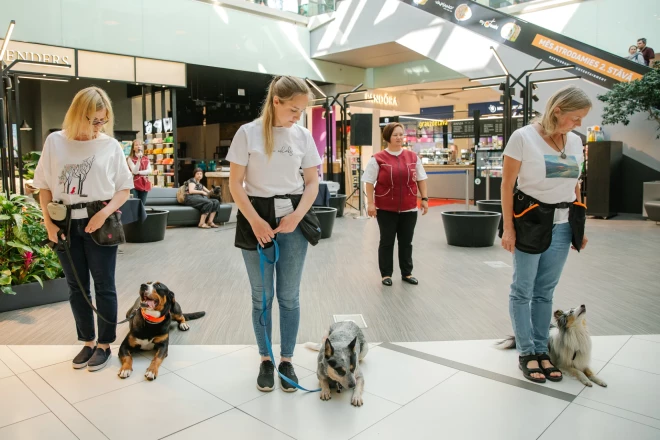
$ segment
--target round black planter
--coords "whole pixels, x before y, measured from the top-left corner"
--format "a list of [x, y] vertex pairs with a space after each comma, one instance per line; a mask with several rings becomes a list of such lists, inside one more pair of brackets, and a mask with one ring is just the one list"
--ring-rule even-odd
[[484, 211], [497, 212], [501, 214], [502, 212], [501, 200], [480, 200], [475, 203], [480, 211]]
[[69, 300], [69, 288], [65, 277], [53, 280], [44, 280], [44, 284], [43, 289], [38, 282], [12, 286], [12, 289], [17, 293], [14, 295], [4, 294], [0, 294], [0, 312], [4, 312], [14, 310], [44, 305]]
[[337, 209], [337, 213], [336, 217], [342, 217], [344, 213], [344, 210], [347, 198], [346, 194], [337, 194], [332, 196], [331, 194], [329, 203], [330, 207]]
[[126, 241], [132, 243], [144, 243], [160, 241], [164, 239], [169, 211], [163, 210], [147, 210], [147, 219], [143, 222], [138, 221], [123, 225]]
[[442, 213], [443, 223], [448, 244], [453, 246], [468, 247], [488, 247], [493, 245], [497, 231], [501, 215], [501, 213], [485, 211], [449, 211]]
[[337, 209], [332, 207], [312, 207], [319, 220], [321, 228], [321, 239], [330, 238], [332, 234], [335, 218], [337, 215]]

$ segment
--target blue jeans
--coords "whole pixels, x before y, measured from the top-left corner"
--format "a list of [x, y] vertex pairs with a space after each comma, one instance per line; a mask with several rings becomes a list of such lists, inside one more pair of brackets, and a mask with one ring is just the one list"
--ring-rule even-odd
[[[95, 340], [94, 315], [93, 311], [82, 295], [86, 295], [91, 302], [90, 285], [90, 272], [94, 281], [95, 301], [96, 308], [106, 319], [112, 322], [117, 322], [117, 296], [115, 284], [115, 275], [116, 259], [118, 246], [99, 246], [92, 240], [91, 235], [84, 231], [89, 219], [71, 220], [70, 234], [67, 238], [70, 249], [71, 258], [85, 291], [81, 291], [72, 271], [71, 265], [65, 251], [57, 251], [70, 291], [69, 300], [76, 324], [78, 340], [87, 342]], [[116, 324], [109, 324], [97, 317], [98, 333], [98, 343], [105, 344], [113, 343], [116, 338]]]
[[148, 194], [148, 191], [142, 191], [134, 189], [131, 189], [131, 192], [135, 198], [137, 198], [142, 201], [143, 206], [147, 207], [146, 206], [146, 202]]
[[552, 313], [552, 303], [554, 290], [559, 280], [570, 249], [572, 232], [569, 223], [553, 225], [552, 243], [546, 251], [540, 254], [527, 254], [516, 249], [514, 253], [514, 271], [509, 300], [509, 309], [516, 341], [516, 346], [521, 356], [548, 353], [548, 345], [549, 329]]
[[[292, 358], [295, 347], [300, 318], [299, 298], [300, 294], [300, 285], [308, 244], [298, 226], [294, 232], [287, 234], [276, 234], [280, 252], [279, 260], [275, 266], [269, 264], [265, 264], [265, 278], [269, 318], [267, 322], [267, 329], [269, 338], [272, 343], [272, 324], [273, 278], [276, 282], [276, 294], [279, 307], [280, 319], [281, 357]], [[268, 356], [262, 321], [262, 295], [263, 287], [260, 269], [259, 255], [257, 251], [241, 250], [245, 262], [252, 291], [252, 316], [253, 326], [259, 350], [260, 356]], [[264, 251], [266, 256], [272, 261], [274, 260], [274, 245]]]

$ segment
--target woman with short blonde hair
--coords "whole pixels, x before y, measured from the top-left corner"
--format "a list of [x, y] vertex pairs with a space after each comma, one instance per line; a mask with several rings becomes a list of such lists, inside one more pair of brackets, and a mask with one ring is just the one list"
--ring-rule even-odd
[[[581, 139], [571, 131], [580, 126], [592, 107], [589, 97], [579, 87], [571, 86], [557, 91], [547, 102], [545, 113], [530, 124], [512, 133], [504, 152], [503, 177], [501, 189], [503, 228], [502, 247], [513, 253], [514, 270], [509, 299], [509, 308], [519, 356], [519, 367], [527, 380], [542, 383], [548, 380], [555, 382], [562, 380], [562, 373], [552, 365], [548, 353], [548, 340], [554, 290], [558, 283], [572, 243], [581, 250], [587, 245], [587, 237], [582, 235], [584, 231], [584, 216], [575, 215], [577, 207], [581, 208], [579, 178], [584, 157]], [[516, 180], [519, 186], [514, 191]]]
[[[40, 200], [45, 223], [50, 240], [56, 243], [62, 238], [68, 242], [73, 267], [64, 251], [57, 250], [70, 290], [70, 303], [75, 320], [78, 337], [85, 345], [81, 351], [73, 360], [73, 367], [77, 369], [86, 367], [90, 371], [100, 370], [107, 364], [111, 354], [110, 345], [116, 338], [116, 325], [98, 318], [98, 341], [95, 333], [93, 312], [83, 295], [91, 301], [90, 288], [90, 274], [94, 281], [96, 306], [101, 315], [111, 322], [117, 322], [117, 296], [115, 284], [115, 271], [117, 246], [100, 246], [92, 240], [91, 233], [101, 228], [109, 216], [120, 208], [129, 196], [129, 190], [133, 188], [133, 178], [125, 162], [123, 150], [118, 141], [111, 137], [114, 118], [111, 102], [104, 90], [97, 87], [90, 87], [77, 92], [66, 114], [62, 130], [50, 134], [44, 144], [42, 156], [35, 171], [34, 186], [41, 189]], [[71, 221], [65, 235], [57, 237], [63, 222], [51, 219], [48, 206], [51, 201], [65, 205]], [[105, 201], [105, 207], [89, 218], [86, 204], [98, 201]], [[85, 290], [81, 290], [74, 274], [74, 267]]]

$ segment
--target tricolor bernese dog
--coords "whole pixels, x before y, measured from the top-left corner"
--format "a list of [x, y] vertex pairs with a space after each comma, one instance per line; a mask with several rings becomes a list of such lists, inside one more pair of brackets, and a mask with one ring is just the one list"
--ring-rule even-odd
[[137, 309], [137, 312], [129, 322], [129, 332], [119, 348], [119, 357], [122, 365], [118, 375], [123, 379], [131, 376], [133, 359], [132, 352], [138, 350], [151, 350], [156, 349], [156, 354], [146, 372], [145, 376], [149, 381], [157, 379], [159, 367], [168, 355], [169, 330], [172, 320], [177, 321], [179, 330], [186, 331], [190, 328], [186, 321], [200, 318], [204, 316], [206, 312], [199, 312], [184, 314], [180, 306], [175, 299], [175, 294], [165, 284], [158, 282], [149, 282], [140, 286], [139, 297], [134, 305], [126, 314], [127, 318]]

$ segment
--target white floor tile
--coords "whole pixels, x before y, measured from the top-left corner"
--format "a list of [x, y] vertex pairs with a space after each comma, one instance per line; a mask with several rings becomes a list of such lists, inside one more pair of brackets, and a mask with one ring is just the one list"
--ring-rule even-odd
[[0, 427], [15, 423], [49, 412], [47, 407], [15, 376], [0, 379], [0, 411]]
[[401, 405], [405, 405], [422, 394], [455, 374], [457, 370], [400, 353], [380, 347], [375, 347], [369, 351], [361, 365], [365, 380], [365, 388], [368, 392]]
[[[265, 394], [256, 388], [256, 381], [259, 371], [259, 356], [257, 351], [247, 348], [180, 370], [175, 373], [223, 400], [233, 405], [238, 406], [253, 399], [263, 396]], [[297, 365], [295, 369], [297, 375], [300, 380], [315, 373]], [[278, 389], [280, 382], [276, 374], [275, 384]], [[274, 392], [280, 392], [277, 388]]]
[[631, 338], [616, 355], [610, 361], [610, 363], [644, 371], [656, 374], [660, 374], [660, 344], [655, 342], [635, 338]]
[[110, 439], [126, 439], [130, 432], [130, 437], [143, 440], [157, 439], [183, 429], [231, 409], [229, 405], [174, 374], [168, 374], [152, 382], [144, 382], [76, 404], [75, 407]]
[[0, 437], [4, 440], [77, 440], [77, 438], [53, 413], [48, 413], [43, 415], [11, 425], [0, 429]]
[[0, 379], [14, 375], [14, 374], [8, 366], [6, 366], [0, 359]]
[[634, 338], [636, 338], [654, 342], [660, 343], [660, 335], [635, 335]]
[[83, 345], [10, 345], [8, 347], [33, 369], [37, 369], [71, 360], [82, 350]]
[[642, 440], [657, 440], [660, 436], [660, 430], [589, 408], [571, 404], [544, 433], [538, 440], [554, 440], [560, 438], [611, 440], [629, 439]]
[[290, 437], [282, 433], [260, 421], [244, 413], [237, 409], [233, 409], [168, 437], [167, 440], [195, 440], [202, 439], [223, 438], [235, 440], [290, 440]]
[[[525, 380], [518, 366], [518, 353], [514, 350], [501, 350], [494, 347], [495, 340], [477, 340], [475, 341], [452, 341], [430, 342], [400, 343], [395, 344], [408, 348], [482, 369], [518, 379]], [[547, 382], [543, 384], [534, 384], [534, 386], [548, 387], [577, 396], [584, 387], [580, 382], [567, 375], [560, 383]], [[596, 372], [604, 366], [604, 362], [592, 360], [592, 369]]]
[[574, 404], [579, 405], [603, 412], [611, 415], [616, 416], [659, 429], [660, 429], [660, 419], [651, 418], [643, 415], [615, 407], [581, 397], [577, 397], [573, 402]]
[[[76, 403], [147, 380], [144, 375], [150, 363], [148, 359], [141, 356], [134, 356], [132, 376], [123, 380], [117, 376], [122, 363], [114, 353], [107, 366], [102, 370], [90, 372], [85, 369], [73, 369], [70, 362], [66, 361], [58, 364], [36, 370], [36, 372], [70, 403]], [[166, 367], [160, 366], [159, 375], [156, 381], [169, 372]]]
[[607, 388], [596, 386], [584, 389], [579, 396], [585, 398], [650, 417], [660, 419], [660, 375], [653, 374], [608, 363], [598, 375], [602, 379], [608, 384]]
[[20, 380], [45, 404], [51, 412], [73, 432], [78, 438], [88, 440], [106, 440], [105, 436], [84, 417], [67, 401], [34, 371], [30, 371], [19, 375]]
[[[169, 345], [168, 350], [168, 355], [162, 365], [170, 371], [175, 371], [218, 357], [240, 350], [246, 347], [245, 345]], [[141, 355], [151, 360], [155, 354], [154, 350], [149, 352], [140, 352]]]
[[419, 439], [456, 439], [523, 440], [536, 439], [552, 422], [568, 404], [567, 402], [484, 378], [460, 372], [356, 437], [355, 440], [412, 438]]
[[8, 346], [4, 345], [0, 345], [0, 359], [8, 368], [12, 370], [14, 374], [18, 374], [26, 372], [32, 369], [12, 351]]
[[[400, 406], [369, 393], [364, 393], [364, 405], [359, 408], [351, 406], [351, 392], [333, 393], [331, 401], [321, 401], [318, 393], [286, 393], [277, 391], [253, 400], [241, 406], [241, 410], [296, 439], [301, 440], [311, 439], [316, 440], [342, 440], [351, 438], [363, 430], [397, 410]], [[310, 389], [318, 387], [318, 379], [313, 375], [301, 381], [302, 385]]]
[[610, 361], [615, 355], [628, 341], [632, 337], [628, 335], [621, 336], [592, 336], [592, 359], [598, 360], [606, 362]]

